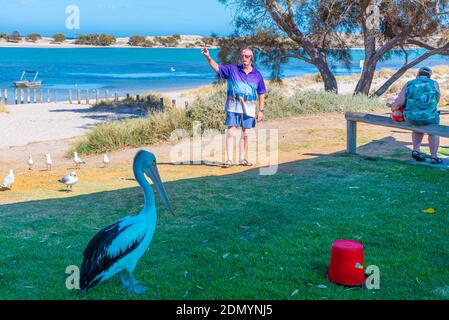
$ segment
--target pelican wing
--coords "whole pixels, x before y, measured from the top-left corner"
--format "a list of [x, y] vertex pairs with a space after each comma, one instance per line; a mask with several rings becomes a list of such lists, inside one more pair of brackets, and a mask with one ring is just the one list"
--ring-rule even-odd
[[99, 231], [89, 243], [83, 253], [84, 259], [81, 267], [80, 286], [82, 290], [88, 290], [98, 284], [102, 279], [104, 275], [114, 264], [137, 248], [145, 236], [145, 230], [142, 224], [137, 223], [136, 217], [126, 217]]

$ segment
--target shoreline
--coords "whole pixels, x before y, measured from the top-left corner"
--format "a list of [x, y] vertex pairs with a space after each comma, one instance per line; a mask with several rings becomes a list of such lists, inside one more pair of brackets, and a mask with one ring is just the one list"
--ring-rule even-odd
[[[2, 41], [0, 39], [0, 48], [24, 48], [47, 49], [52, 48], [56, 49], [79, 48], [119, 48], [142, 49], [200, 49], [204, 46], [184, 46], [180, 45], [173, 47], [158, 46], [148, 47], [136, 46], [132, 46], [126, 43], [115, 44], [108, 46], [86, 45], [81, 45], [68, 42], [60, 44], [56, 44], [48, 42], [29, 42], [23, 41], [18, 43]], [[348, 50], [365, 50], [365, 48], [361, 47], [352, 47]], [[219, 46], [212, 46], [206, 45], [210, 49], [219, 49]], [[410, 47], [411, 50], [415, 49], [419, 49], [419, 47]], [[75, 40], [67, 40], [72, 42]]]

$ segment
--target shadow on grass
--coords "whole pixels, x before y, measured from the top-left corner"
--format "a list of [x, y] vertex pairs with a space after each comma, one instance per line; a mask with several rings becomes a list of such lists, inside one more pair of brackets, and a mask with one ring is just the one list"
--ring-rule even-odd
[[[439, 214], [448, 207], [449, 175], [446, 171], [394, 161], [367, 161], [363, 157], [337, 154], [319, 158], [280, 164], [277, 175], [261, 176], [258, 169], [219, 177], [213, 176], [167, 182], [165, 186], [177, 217], [171, 217], [165, 209], [159, 207], [158, 226], [149, 250], [138, 264], [135, 275], [150, 291], [138, 296], [126, 293], [114, 277], [85, 295], [65, 289], [67, 265], [80, 265], [84, 248], [97, 231], [124, 216], [138, 213], [143, 205], [143, 195], [138, 187], [66, 198], [27, 202], [0, 206], [0, 237], [3, 253], [0, 257], [1, 299], [402, 299], [441, 298], [434, 289], [443, 287], [449, 276], [449, 271], [442, 255], [449, 246], [448, 215], [424, 215], [419, 210], [434, 206]], [[381, 291], [352, 290], [328, 283], [326, 276], [332, 242], [338, 239], [355, 239], [365, 244], [365, 264], [380, 266], [382, 280]]]

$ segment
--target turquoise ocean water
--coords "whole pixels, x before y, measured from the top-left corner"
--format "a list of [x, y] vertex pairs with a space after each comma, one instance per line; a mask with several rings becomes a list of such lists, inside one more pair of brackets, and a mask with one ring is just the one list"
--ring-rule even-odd
[[[9, 103], [13, 101], [13, 81], [20, 78], [22, 70], [35, 70], [40, 72], [39, 77], [42, 81], [44, 89], [59, 89], [59, 99], [64, 101], [67, 97], [67, 89], [84, 89], [118, 92], [122, 95], [126, 93], [136, 93], [150, 91], [167, 91], [177, 89], [189, 88], [212, 83], [216, 77], [209, 67], [199, 49], [117, 48], [0, 48], [0, 88], [8, 88]], [[292, 60], [284, 67], [283, 76], [288, 77], [300, 76], [317, 72], [316, 68], [298, 60]], [[359, 62], [363, 57], [363, 50], [352, 50], [353, 63], [350, 69], [337, 62], [332, 62], [332, 67], [337, 75], [344, 75], [361, 72]], [[403, 59], [400, 55], [379, 64], [378, 68], [389, 68], [396, 69], [402, 65]], [[421, 65], [436, 65], [449, 64], [449, 57], [434, 56]], [[410, 52], [410, 59], [425, 51], [415, 50]], [[261, 66], [260, 70], [267, 78], [271, 72]], [[211, 50], [212, 55], [216, 57], [218, 50]]]

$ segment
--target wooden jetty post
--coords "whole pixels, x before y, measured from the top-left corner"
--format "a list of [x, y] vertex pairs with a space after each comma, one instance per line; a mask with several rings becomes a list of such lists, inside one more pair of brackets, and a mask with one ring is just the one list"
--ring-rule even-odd
[[78, 104], [81, 104], [81, 98], [80, 89], [77, 89], [77, 98]]
[[114, 100], [117, 104], [119, 97], [118, 99], [118, 94], [116, 91], [115, 94]]
[[58, 101], [58, 92], [56, 88], [54, 91], [54, 103], [57, 103]]
[[86, 93], [86, 104], [89, 104], [90, 97], [89, 96], [89, 91], [87, 88]]
[[22, 89], [20, 89], [20, 104], [24, 104], [25, 100], [24, 99], [24, 90]]
[[50, 89], [47, 89], [47, 103], [50, 103]]
[[96, 104], [99, 104], [99, 90], [97, 89], [95, 90], [96, 94]]
[[164, 109], [164, 99], [162, 98], [160, 98], [160, 105], [159, 105], [161, 113]]
[[17, 105], [18, 103], [18, 91], [16, 88], [14, 91], [15, 104]]
[[73, 103], [72, 96], [72, 90], [70, 89], [68, 89], [68, 94], [69, 104], [72, 104]]
[[6, 88], [4, 90], [4, 100], [5, 104], [7, 104], [8, 98], [8, 92]]
[[36, 104], [37, 102], [37, 90], [35, 87], [33, 90], [33, 103]]
[[42, 89], [39, 89], [39, 101], [42, 105], [43, 101], [43, 94]]
[[30, 102], [31, 92], [32, 91], [28, 88], [26, 92], [27, 94], [27, 101], [26, 99], [28, 105]]

